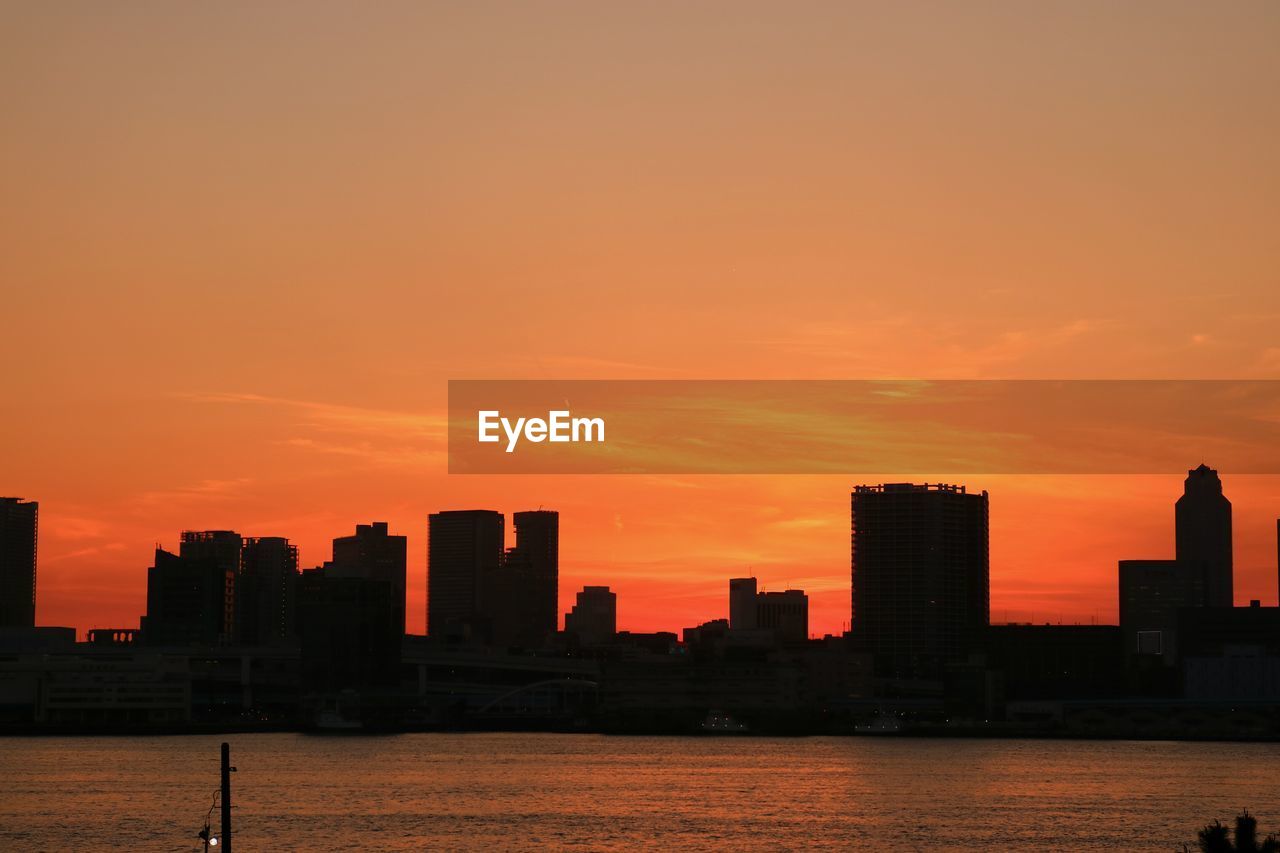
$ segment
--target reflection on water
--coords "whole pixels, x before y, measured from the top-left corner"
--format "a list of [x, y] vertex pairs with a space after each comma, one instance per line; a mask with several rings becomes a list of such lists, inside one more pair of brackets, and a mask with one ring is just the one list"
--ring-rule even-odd
[[[844, 849], [950, 849], [1175, 850], [1214, 816], [1227, 820], [1245, 806], [1259, 816], [1261, 832], [1280, 830], [1279, 744], [1238, 744], [833, 738], [642, 738], [541, 734], [415, 734], [383, 737], [323, 738], [288, 733], [232, 736], [237, 850], [395, 850], [533, 847], [735, 849], [810, 846]], [[0, 850], [84, 849], [197, 850], [197, 833], [218, 782], [218, 737], [0, 739]]]

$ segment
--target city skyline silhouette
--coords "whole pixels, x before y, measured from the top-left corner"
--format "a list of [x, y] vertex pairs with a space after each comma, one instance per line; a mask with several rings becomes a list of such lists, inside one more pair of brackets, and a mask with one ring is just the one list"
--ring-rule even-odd
[[[998, 737], [1075, 730], [1105, 736], [1219, 737], [1241, 725], [1264, 737], [1280, 696], [1280, 606], [1234, 606], [1233, 504], [1218, 472], [1203, 463], [1187, 471], [1180, 497], [1164, 501], [1175, 522], [1172, 559], [1128, 554], [1113, 563], [1118, 623], [1000, 622], [991, 613], [991, 493], [949, 483], [862, 483], [849, 491], [849, 629], [838, 633], [814, 630], [809, 592], [801, 585], [767, 590], [752, 572], [722, 578], [720, 605], [683, 624], [636, 632], [617, 622], [621, 596], [606, 575], [578, 590], [561, 586], [562, 514], [546, 507], [512, 513], [514, 542], [506, 537], [506, 514], [491, 510], [443, 511], [429, 516], [427, 635], [408, 627], [408, 541], [382, 520], [333, 539], [330, 559], [306, 569], [288, 538], [215, 530], [184, 530], [177, 552], [157, 546], [146, 574], [145, 611], [135, 623], [76, 629], [36, 624], [29, 611], [8, 607], [0, 641], [11, 653], [0, 673], [13, 686], [38, 684], [30, 709], [11, 703], [0, 723], [16, 731], [199, 731], [219, 728], [390, 731], [504, 727], [692, 734], [960, 732]], [[0, 571], [5, 589], [34, 589], [38, 600], [38, 504], [4, 498]], [[1280, 537], [1272, 579], [1280, 593]], [[569, 593], [575, 603], [560, 613], [552, 608]]]
[[[483, 587], [485, 574], [498, 570], [487, 585], [495, 591], [519, 582], [511, 579], [522, 577], [517, 570], [501, 568], [522, 564], [519, 533], [522, 516], [530, 527], [540, 515], [554, 519], [547, 609], [536, 620], [544, 632], [562, 629], [564, 616], [581, 600], [582, 589], [592, 587], [592, 581], [577, 587], [561, 587], [558, 580], [560, 559], [558, 540], [559, 512], [541, 509], [514, 513], [517, 545], [505, 546], [505, 513], [492, 510], [446, 510], [430, 515], [431, 528], [441, 523], [435, 539], [439, 544], [427, 554], [424, 586], [439, 585], [437, 622], [443, 635], [445, 625], [462, 626], [484, 610], [467, 586]], [[313, 570], [300, 560], [298, 547], [286, 536], [242, 536], [239, 532], [227, 530], [186, 530], [180, 535], [182, 558], [207, 558], [209, 569], [231, 576], [245, 574], [245, 582], [259, 587], [275, 585], [275, 591], [266, 590], [283, 602], [286, 596], [292, 610], [297, 593], [292, 586], [304, 572], [341, 571], [341, 565], [355, 565], [366, 547], [360, 544], [366, 534], [387, 537], [388, 522], [356, 525], [356, 535], [333, 539], [332, 559], [317, 561]], [[1234, 552], [1232, 507], [1217, 472], [1203, 463], [1189, 471], [1185, 483], [1186, 493], [1177, 499], [1173, 557], [1156, 559], [1155, 563], [1198, 560], [1200, 554], [1225, 554], [1225, 556], [1204, 556], [1205, 560], [1225, 562], [1225, 568], [1215, 569], [1204, 583], [1207, 604], [1226, 608], [1241, 603], [1232, 593], [1232, 556]], [[210, 614], [214, 620], [206, 630], [190, 624], [180, 613], [172, 617], [178, 637], [203, 637], [210, 643], [241, 641], [240, 631], [248, 629], [251, 638], [275, 636], [279, 640], [291, 635], [294, 616], [290, 613], [287, 622], [270, 610], [264, 615], [242, 610], [244, 605], [232, 595], [221, 614]], [[6, 510], [6, 556], [9, 564], [22, 563], [30, 557], [33, 564], [38, 564], [38, 545], [33, 547], [24, 540], [28, 524], [33, 537], [37, 529], [36, 510], [40, 502], [18, 498], [4, 498]], [[412, 633], [413, 619], [408, 614], [405, 591], [414, 572], [406, 548], [407, 536], [392, 534], [399, 555], [389, 554], [388, 570], [397, 576], [392, 593], [402, 634]], [[889, 499], [892, 495], [941, 491], [940, 497], [953, 493], [962, 500], [967, 487], [946, 485], [904, 484], [861, 485], [853, 488], [855, 529], [859, 496], [868, 500], [879, 495]], [[1040, 621], [1000, 619], [989, 603], [994, 588], [990, 581], [987, 491], [982, 491], [983, 578], [981, 586], [984, 605], [980, 625]], [[1194, 519], [1218, 509], [1199, 509], [1205, 501], [1221, 501], [1225, 507], [1225, 519], [1214, 523], [1225, 530], [1225, 544], [1221, 544]], [[901, 561], [905, 567], [911, 565], [911, 544], [906, 540], [889, 539], [882, 547], [887, 559]], [[1280, 518], [1275, 518], [1272, 545], [1277, 563], [1270, 567], [1273, 597], [1280, 601]], [[518, 593], [505, 607], [518, 614], [528, 607], [527, 597], [535, 592], [533, 587]], [[7, 618], [11, 624], [39, 624], [34, 607], [26, 614], [15, 611]], [[156, 545], [154, 566], [177, 562], [178, 556]], [[127, 621], [109, 625], [99, 624], [74, 626], [81, 635], [92, 629], [121, 628], [132, 630]], [[1097, 617], [1087, 620], [1044, 619], [1045, 624], [1099, 624]], [[22, 574], [9, 572], [4, 576], [7, 590], [21, 587]], [[257, 556], [263, 548], [269, 548], [267, 559], [279, 568], [255, 570], [261, 559]], [[256, 579], [260, 571], [274, 571], [272, 584]], [[608, 588], [618, 581], [602, 575], [594, 580]], [[1117, 555], [1115, 562], [1142, 562], [1129, 555]], [[828, 634], [845, 633], [852, 621], [846, 617], [841, 631], [819, 632]], [[671, 630], [673, 624], [644, 628], [644, 630]], [[238, 628], [234, 638], [226, 627], [234, 621]], [[717, 615], [703, 614], [709, 618], [726, 618], [728, 609]], [[287, 585], [282, 579], [282, 571], [294, 579]], [[893, 578], [901, 572], [886, 570], [886, 578]], [[430, 625], [430, 601], [428, 597], [426, 624]], [[1260, 595], [1243, 601], [1263, 601], [1265, 597]], [[753, 566], [745, 574], [757, 578]], [[1210, 477], [1212, 486], [1199, 485]], [[851, 612], [856, 612], [857, 589]], [[1114, 608], [1120, 613], [1122, 605], [1117, 601]], [[569, 606], [560, 608], [559, 603], [568, 600]], [[5, 597], [12, 607], [13, 595]], [[253, 626], [247, 629], [240, 628], [241, 623]], [[484, 557], [486, 547], [493, 555]], [[432, 580], [433, 559], [436, 579]], [[148, 580], [147, 589], [156, 585]], [[33, 589], [37, 572], [32, 575]], [[624, 625], [617, 630], [632, 629]], [[261, 594], [253, 585], [250, 590]]]
[[[1115, 560], [1140, 555], [1171, 560], [1174, 529], [1168, 518], [1153, 507], [1161, 500], [1155, 486], [1166, 488], [1173, 478], [1152, 476], [1067, 478], [1075, 487], [1136, 480], [1153, 484], [1150, 500], [1138, 523], [1143, 534], [1124, 543], [1122, 531], [1110, 530], [1100, 518], [1094, 520], [1097, 535], [1116, 538], [1115, 552], [1097, 558], [1102, 562], [1073, 584], [1071, 578], [1056, 579], [1060, 595], [1053, 601], [1021, 606], [1011, 597], [1009, 586], [1018, 584], [1003, 537], [1025, 535], [1011, 529], [1002, 495], [997, 495], [992, 530], [992, 621], [1020, 622], [1115, 623], [1119, 613], [1113, 585]], [[791, 585], [806, 588], [811, 598], [811, 624], [817, 633], [842, 633], [848, 626], [847, 554], [840, 554], [826, 570], [789, 561], [719, 559], [715, 577], [674, 577], [665, 586], [648, 583], [639, 585], [647, 599], [661, 601], [668, 590], [703, 589], [686, 608], [676, 605], [681, 621], [692, 624], [717, 607], [725, 577], [756, 574], [769, 589]], [[1267, 476], [1235, 476], [1230, 487], [1238, 494], [1235, 532], [1237, 605], [1257, 598], [1269, 605], [1275, 603], [1276, 516], [1266, 504], [1272, 495]], [[619, 596], [619, 625], [624, 629], [646, 631], [679, 628], [638, 611], [631, 598], [637, 586], [625, 564], [614, 573], [582, 567], [599, 562], [583, 550], [581, 520], [567, 514], [572, 546], [561, 557], [562, 582], [555, 612], [561, 617], [572, 607], [576, 590], [594, 583], [608, 584]], [[426, 550], [425, 523], [405, 527], [392, 523], [410, 543], [406, 606], [409, 632], [425, 634]], [[56, 583], [37, 598], [40, 624], [59, 624], [48, 615], [66, 611], [59, 599], [57, 571], [65, 555], [49, 551], [49, 542], [59, 543], [58, 510], [46, 500], [41, 502], [41, 579], [48, 585], [50, 563]], [[111, 617], [85, 616], [67, 621], [82, 633], [92, 628], [136, 625], [138, 603], [145, 599], [145, 571], [135, 568], [120, 585], [133, 593], [125, 597], [118, 588], [109, 596], [124, 599]], [[226, 525], [247, 536], [285, 536], [299, 552], [298, 566], [321, 565], [329, 556], [328, 535], [318, 547], [300, 548], [299, 539], [280, 529], [275, 532]], [[662, 561], [677, 565], [688, 559], [686, 554], [660, 553]], [[142, 569], [152, 561], [144, 543], [130, 543], [129, 549], [144, 553]], [[968, 480], [1016, 484], [1019, 478], [992, 476]], [[1050, 505], [1039, 509], [1039, 519], [1051, 517], [1057, 510]], [[1089, 594], [1091, 581], [1097, 590], [1084, 606], [1073, 602]], [[1070, 548], [1078, 547], [1079, 530], [1063, 544]], [[155, 537], [156, 542], [172, 541], [172, 530]], [[842, 551], [847, 551], [847, 535], [836, 534]], [[1068, 560], [1049, 561], [1050, 572]], [[827, 507], [825, 513], [829, 519], [841, 511]], [[725, 551], [732, 552], [735, 542], [721, 543]], [[189, 523], [184, 529], [214, 529]], [[781, 542], [796, 541], [795, 535], [784, 535]], [[787, 518], [787, 508], [781, 507], [777, 515]], [[1279, 492], [1270, 506], [1280, 506]], [[1262, 483], [1261, 492], [1248, 487]]]

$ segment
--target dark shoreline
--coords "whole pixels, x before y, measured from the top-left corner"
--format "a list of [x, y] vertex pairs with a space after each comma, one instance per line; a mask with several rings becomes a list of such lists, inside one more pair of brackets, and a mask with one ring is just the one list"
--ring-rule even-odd
[[291, 725], [251, 726], [210, 723], [165, 727], [93, 726], [29, 726], [0, 728], [0, 738], [123, 737], [173, 737], [292, 733], [327, 738], [382, 737], [409, 734], [473, 734], [486, 733], [596, 735], [625, 738], [640, 737], [723, 738], [727, 739], [836, 737], [907, 740], [983, 739], [996, 740], [1107, 741], [1191, 743], [1280, 743], [1280, 735], [1197, 734], [1193, 735], [1157, 731], [1144, 734], [1136, 732], [1117, 733], [1054, 731], [1027, 729], [994, 731], [971, 727], [926, 727], [898, 732], [865, 732], [830, 730], [794, 730], [779, 729], [726, 733], [693, 732], [681, 729], [610, 729], [604, 728], [484, 726], [452, 727], [393, 727], [352, 730], [322, 730]]

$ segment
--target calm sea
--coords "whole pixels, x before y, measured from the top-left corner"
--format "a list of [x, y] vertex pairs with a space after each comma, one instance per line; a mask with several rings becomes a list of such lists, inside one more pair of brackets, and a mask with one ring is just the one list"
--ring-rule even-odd
[[[1280, 745], [1120, 742], [834, 738], [659, 738], [540, 734], [422, 734], [351, 738], [259, 733], [231, 737], [237, 851], [579, 848], [750, 849], [805, 848], [884, 850], [1180, 850], [1202, 823], [1249, 808], [1259, 817], [1261, 831], [1280, 830]], [[219, 737], [0, 738], [0, 850], [194, 850], [217, 783]]]

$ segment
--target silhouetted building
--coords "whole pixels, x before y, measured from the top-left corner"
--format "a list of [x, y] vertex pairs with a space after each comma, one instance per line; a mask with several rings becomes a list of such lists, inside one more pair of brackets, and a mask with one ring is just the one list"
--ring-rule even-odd
[[228, 618], [229, 585], [234, 583], [234, 573], [229, 574], [226, 568], [211, 556], [179, 556], [157, 547], [153, 566], [147, 570], [147, 610], [141, 621], [142, 641], [148, 645], [215, 645], [229, 641], [231, 624]]
[[347, 689], [394, 687], [398, 682], [405, 627], [406, 537], [388, 534], [387, 522], [357, 525], [355, 534], [333, 540], [333, 560], [301, 574], [298, 583], [297, 625], [303, 691], [326, 693]]
[[430, 515], [428, 555], [428, 631], [433, 637], [456, 638], [470, 637], [501, 646], [535, 647], [543, 644], [556, 630], [558, 623], [558, 513], [551, 511], [519, 512], [513, 516], [516, 544], [504, 553], [504, 516], [494, 510], [445, 511]]
[[733, 578], [729, 580], [729, 608], [730, 612], [729, 623], [731, 629], [736, 631], [747, 630], [754, 630], [757, 626], [757, 580], [754, 576], [746, 578]]
[[1206, 599], [1206, 578], [1202, 564], [1175, 560], [1121, 560], [1119, 564], [1119, 613], [1125, 658], [1142, 657], [1160, 658], [1170, 666], [1177, 660], [1178, 651], [1177, 634], [1179, 609], [1193, 607], [1203, 607]]
[[674, 653], [678, 645], [679, 639], [675, 633], [662, 631], [656, 632], [637, 632], [621, 631], [615, 635], [615, 645], [624, 650], [624, 654], [634, 651], [655, 655], [670, 655]]
[[0, 497], [0, 627], [30, 628], [35, 626], [35, 610], [37, 567], [38, 503], [11, 497]]
[[1218, 472], [1203, 464], [1189, 472], [1184, 485], [1184, 492], [1175, 505], [1176, 560], [1200, 567], [1205, 575], [1205, 606], [1233, 607], [1232, 505], [1224, 494]]
[[1110, 697], [1121, 691], [1122, 683], [1121, 629], [1117, 626], [1008, 624], [991, 626], [988, 630], [988, 667], [1002, 674], [1004, 681], [1003, 692], [1008, 699], [1065, 699]]
[[[49, 626], [24, 627], [0, 626], [0, 654], [10, 654], [56, 652], [74, 650], [76, 643], [76, 632], [74, 628]], [[0, 686], [0, 696], [4, 693], [3, 686]]]
[[790, 590], [758, 593], [756, 600], [757, 628], [772, 630], [777, 638], [782, 641], [802, 641], [808, 638], [808, 597], [802, 590]]
[[50, 727], [52, 731], [81, 730], [117, 731], [155, 727], [164, 729], [189, 722], [192, 717], [192, 696], [189, 659], [186, 655], [157, 653], [153, 650], [105, 648], [75, 644], [40, 651], [0, 656], [0, 682], [5, 688], [5, 700], [0, 706], [0, 722], [19, 722]]
[[1247, 607], [1204, 607], [1183, 609], [1178, 612], [1179, 653], [1183, 669], [1183, 696], [1189, 700], [1220, 701], [1275, 702], [1280, 700], [1280, 607], [1262, 607], [1256, 599]]
[[407, 537], [400, 535], [389, 535], [386, 521], [357, 525], [355, 535], [333, 539], [333, 564], [326, 570], [331, 577], [357, 578], [388, 583], [390, 591], [391, 618], [398, 638], [405, 633], [406, 576], [407, 568]]
[[226, 570], [235, 573], [239, 568], [243, 539], [237, 532], [224, 530], [196, 531], [188, 530], [181, 534], [179, 555], [188, 558], [213, 560]]
[[504, 550], [504, 516], [499, 512], [487, 510], [466, 510], [434, 513], [429, 518], [427, 629], [429, 635], [440, 638], [451, 628], [461, 631], [464, 626], [474, 628], [482, 617], [486, 573], [502, 565]]
[[179, 555], [185, 559], [198, 562], [212, 563], [221, 571], [224, 585], [220, 626], [220, 641], [226, 643], [234, 642], [236, 635], [236, 589], [241, 557], [242, 537], [234, 531], [216, 530], [212, 531], [184, 531], [181, 536]]
[[1253, 601], [1249, 607], [1198, 607], [1181, 609], [1176, 613], [1180, 656], [1185, 657], [1208, 657], [1225, 655], [1234, 647], [1254, 647], [1262, 654], [1280, 657], [1280, 607], [1262, 607], [1259, 601]]
[[714, 619], [696, 626], [684, 628], [681, 633], [682, 642], [687, 645], [694, 646], [702, 644], [709, 644], [725, 639], [730, 629], [729, 619]]
[[795, 641], [808, 639], [808, 597], [802, 590], [788, 590], [781, 592], [759, 592], [756, 577], [734, 578], [729, 581], [730, 616], [728, 623], [729, 629], [740, 633], [758, 630], [772, 631], [775, 638], [782, 641]]
[[[1183, 698], [1193, 702], [1205, 702], [1221, 704], [1227, 702], [1269, 703], [1273, 706], [1280, 698], [1280, 656], [1262, 653], [1257, 646], [1232, 646], [1221, 655], [1212, 657], [1195, 656], [1186, 658], [1183, 663]], [[1239, 709], [1247, 715], [1253, 709]], [[1246, 719], [1245, 723], [1257, 723]]]
[[330, 563], [322, 567], [303, 571], [299, 579], [298, 602], [298, 625], [302, 686], [304, 691], [326, 693], [347, 689], [395, 687], [398, 683], [403, 640], [403, 623], [396, 621], [396, 594], [393, 582], [386, 577], [370, 577], [336, 571], [336, 564]]
[[126, 628], [97, 628], [88, 630], [87, 641], [90, 645], [101, 646], [131, 646], [139, 643], [141, 634], [140, 629]]
[[557, 631], [558, 623], [558, 512], [541, 510], [515, 513], [513, 517], [516, 539], [515, 546], [507, 551], [501, 565], [484, 572], [480, 615], [487, 628], [489, 641], [498, 646], [539, 647]]
[[532, 573], [536, 587], [534, 597], [530, 602], [533, 622], [544, 636], [556, 632], [558, 625], [558, 549], [559, 517], [556, 511], [538, 510], [514, 513], [515, 546], [507, 554], [507, 563], [526, 566]]
[[852, 611], [851, 636], [859, 649], [873, 653], [878, 676], [939, 678], [947, 662], [960, 661], [983, 647], [989, 616], [988, 494], [968, 494], [964, 486], [902, 483], [855, 487], [851, 497], [852, 533]]
[[1175, 504], [1176, 560], [1123, 560], [1119, 564], [1120, 616], [1125, 658], [1136, 664], [1157, 659], [1170, 666], [1180, 660], [1178, 611], [1185, 608], [1229, 608], [1233, 605], [1231, 503], [1224, 495], [1218, 473], [1204, 464], [1188, 472], [1184, 485], [1184, 493]]
[[607, 586], [586, 586], [577, 595], [575, 604], [565, 617], [565, 632], [576, 636], [583, 645], [598, 645], [611, 642], [616, 634], [616, 615], [617, 595]]
[[483, 608], [474, 628], [475, 636], [498, 647], [535, 648], [541, 646], [549, 634], [545, 622], [539, 618], [538, 602], [542, 591], [542, 583], [531, 561], [517, 556], [506, 558], [503, 564], [485, 572], [483, 582]]
[[246, 645], [278, 646], [296, 643], [296, 608], [298, 573], [298, 549], [285, 538], [279, 537], [244, 538], [236, 595], [239, 642]]

